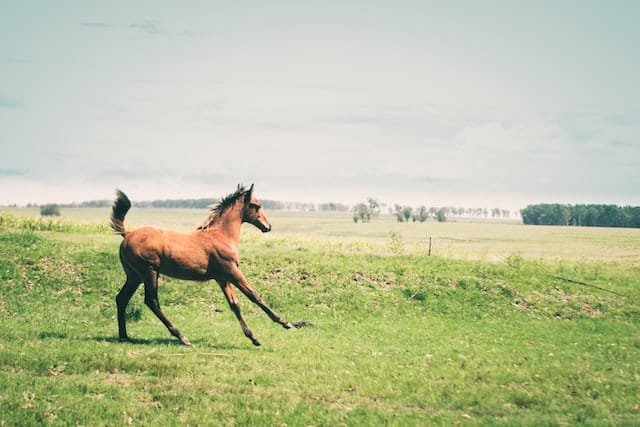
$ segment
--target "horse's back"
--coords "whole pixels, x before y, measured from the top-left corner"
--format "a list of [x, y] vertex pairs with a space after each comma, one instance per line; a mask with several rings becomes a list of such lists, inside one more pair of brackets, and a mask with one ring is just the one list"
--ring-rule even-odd
[[149, 265], [163, 274], [174, 277], [195, 280], [204, 280], [208, 269], [209, 255], [202, 243], [193, 233], [184, 233], [152, 227], [143, 227], [126, 234], [121, 247], [121, 257], [132, 259], [135, 264]]
[[162, 245], [164, 240], [163, 230], [154, 227], [146, 226], [130, 231], [128, 231], [122, 242], [121, 247], [130, 248], [135, 251], [146, 248], [150, 249]]

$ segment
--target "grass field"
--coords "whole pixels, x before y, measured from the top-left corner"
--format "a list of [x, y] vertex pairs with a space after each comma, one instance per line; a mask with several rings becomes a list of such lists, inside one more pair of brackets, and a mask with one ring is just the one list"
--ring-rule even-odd
[[[134, 296], [129, 311], [129, 332], [135, 344], [118, 343], [114, 298], [124, 278], [116, 255], [120, 238], [101, 230], [109, 211], [97, 210], [63, 210], [63, 221], [84, 226], [54, 228], [18, 221], [0, 221], [0, 425], [301, 425], [640, 425], [640, 234], [639, 230], [542, 227], [490, 223], [398, 224], [389, 217], [358, 225], [342, 215], [270, 213], [274, 231], [264, 236], [245, 225], [241, 245], [242, 271], [276, 311], [292, 320], [311, 321], [312, 327], [286, 331], [274, 324], [245, 298], [241, 302], [245, 318], [264, 345], [256, 349], [243, 335], [216, 285], [161, 278], [160, 299], [167, 313], [195, 345], [180, 347], [143, 303], [142, 290]], [[126, 225], [156, 224], [186, 230], [198, 225], [206, 214], [201, 211], [131, 210]], [[14, 217], [31, 218], [37, 211], [3, 209]], [[432, 240], [432, 257], [426, 256], [429, 236]]]
[[[359, 253], [388, 254], [393, 235], [397, 236], [402, 253], [419, 255], [428, 253], [429, 237], [432, 241], [432, 254], [447, 258], [490, 261], [502, 261], [511, 256], [518, 255], [530, 260], [545, 260], [598, 261], [640, 264], [640, 229], [539, 226], [526, 226], [513, 222], [449, 222], [441, 223], [431, 220], [425, 223], [399, 223], [392, 216], [385, 216], [367, 223], [353, 223], [350, 214], [275, 212], [268, 213], [274, 227], [272, 232], [261, 237], [267, 241], [276, 244], [283, 239], [290, 245], [324, 245], [331, 244], [338, 245], [338, 250], [352, 249]], [[200, 225], [207, 215], [207, 211], [188, 209], [134, 209], [127, 215], [127, 226], [133, 228], [145, 225], [152, 225], [184, 231], [189, 231]], [[110, 211], [106, 209], [63, 209], [61, 220], [79, 224], [106, 224]], [[0, 208], [0, 212], [21, 218], [39, 218], [38, 208]], [[246, 226], [243, 230], [245, 236], [260, 235], [258, 230]]]

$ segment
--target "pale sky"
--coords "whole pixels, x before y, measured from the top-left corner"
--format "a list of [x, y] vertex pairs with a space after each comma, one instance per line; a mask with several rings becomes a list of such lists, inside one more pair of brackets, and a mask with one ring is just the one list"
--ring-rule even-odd
[[255, 183], [258, 197], [287, 201], [357, 203], [370, 196], [390, 204], [520, 207], [537, 202], [640, 204], [640, 1], [439, 1], [200, 1], [0, 1], [0, 204], [76, 201], [111, 198], [117, 186], [135, 200], [221, 196], [234, 190], [237, 183]]

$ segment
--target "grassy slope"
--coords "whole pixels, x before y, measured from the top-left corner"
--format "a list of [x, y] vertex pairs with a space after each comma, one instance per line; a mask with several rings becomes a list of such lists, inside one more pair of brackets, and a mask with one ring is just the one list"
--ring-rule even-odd
[[[195, 345], [191, 348], [179, 347], [142, 303], [142, 291], [134, 297], [130, 310], [129, 329], [137, 344], [117, 343], [114, 296], [123, 279], [116, 255], [118, 239], [101, 235], [37, 233], [0, 229], [0, 380], [0, 424], [19, 425], [53, 422], [63, 424], [283, 424], [296, 425], [456, 423], [486, 424], [640, 423], [640, 344], [639, 269], [630, 263], [528, 261], [516, 255], [498, 263], [418, 256], [389, 256], [358, 246], [304, 239], [264, 238], [247, 232], [242, 244], [243, 271], [273, 308], [292, 319], [312, 321], [314, 327], [288, 332], [271, 323], [264, 314], [242, 299], [245, 317], [265, 346], [256, 350], [244, 336], [216, 286], [162, 279], [160, 297], [165, 310]], [[547, 274], [559, 274], [624, 293], [626, 298], [552, 279]]]

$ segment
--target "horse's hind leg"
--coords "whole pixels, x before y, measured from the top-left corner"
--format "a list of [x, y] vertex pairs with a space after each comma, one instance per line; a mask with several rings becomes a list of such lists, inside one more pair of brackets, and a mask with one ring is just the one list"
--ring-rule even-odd
[[184, 345], [191, 345], [189, 341], [167, 317], [161, 310], [158, 298], [158, 279], [159, 275], [157, 271], [150, 269], [144, 275], [143, 279], [145, 287], [145, 303], [160, 320], [162, 322], [172, 335], [179, 339], [180, 342]]
[[134, 272], [126, 271], [127, 275], [126, 281], [116, 297], [117, 311], [117, 315], [120, 341], [128, 341], [128, 336], [126, 330], [126, 308], [132, 296], [138, 288], [141, 282], [141, 281]]

